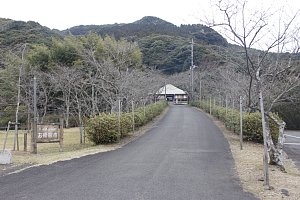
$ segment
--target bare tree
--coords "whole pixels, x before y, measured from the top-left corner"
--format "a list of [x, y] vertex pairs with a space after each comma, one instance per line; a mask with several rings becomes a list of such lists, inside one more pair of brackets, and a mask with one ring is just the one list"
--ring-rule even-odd
[[63, 110], [65, 114], [66, 127], [69, 127], [69, 121], [71, 105], [73, 96], [72, 95], [72, 90], [74, 89], [74, 85], [77, 81], [77, 80], [81, 78], [76, 71], [76, 69], [67, 67], [59, 66], [58, 65], [56, 69], [52, 71], [51, 76], [51, 84], [53, 84], [57, 92], [61, 92], [63, 94], [61, 95], [58, 94], [57, 99], [63, 102], [64, 102], [64, 106]]
[[[268, 160], [267, 155], [269, 155], [270, 163], [276, 163], [284, 171], [282, 151], [283, 141], [283, 132], [285, 123], [278, 120], [269, 113], [275, 103], [280, 101], [285, 95], [299, 85], [299, 74], [295, 73], [296, 63], [291, 62], [291, 56], [280, 58], [270, 52], [276, 50], [279, 56], [282, 50], [286, 49], [287, 45], [290, 41], [291, 37], [290, 33], [294, 32], [292, 26], [298, 16], [298, 11], [290, 17], [286, 14], [284, 10], [280, 10], [272, 11], [271, 9], [263, 10], [250, 10], [246, 0], [241, 0], [229, 1], [221, 0], [216, 3], [216, 7], [223, 16], [219, 21], [211, 20], [207, 25], [221, 27], [224, 34], [233, 42], [242, 47], [242, 53], [243, 63], [238, 64], [246, 73], [249, 78], [249, 82], [247, 87], [248, 95], [248, 108], [257, 109], [262, 112], [265, 149], [265, 160]], [[278, 123], [280, 131], [277, 148], [276, 148], [270, 134], [269, 123], [269, 117]], [[271, 21], [276, 14], [279, 14], [279, 22], [276, 27]], [[270, 94], [267, 102], [263, 94], [267, 92]], [[252, 49], [254, 47], [258, 47], [262, 49], [261, 51]], [[269, 185], [269, 181], [265, 179], [265, 184]], [[266, 111], [264, 105], [267, 105]]]
[[[134, 98], [136, 103], [143, 97], [148, 95], [150, 88], [153, 84], [149, 84], [150, 79], [148, 75], [149, 71], [142, 70], [140, 66], [141, 64], [141, 56], [136, 43], [130, 43], [124, 40], [117, 41], [110, 37], [106, 37], [103, 39], [97, 35], [91, 34], [86, 37], [76, 41], [78, 53], [84, 62], [85, 67], [88, 67], [89, 78], [87, 80], [86, 84], [90, 84], [91, 90], [92, 109], [93, 113], [105, 110], [105, 111], [112, 112], [116, 109], [118, 100], [120, 97], [130, 101]], [[126, 109], [126, 104], [122, 107]], [[142, 86], [146, 86], [143, 89]]]

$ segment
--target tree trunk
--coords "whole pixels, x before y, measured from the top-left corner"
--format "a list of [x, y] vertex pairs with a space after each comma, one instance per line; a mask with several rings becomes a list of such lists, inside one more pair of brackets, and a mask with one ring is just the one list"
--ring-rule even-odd
[[[266, 113], [264, 109], [263, 98], [261, 87], [261, 84], [259, 74], [260, 69], [258, 69], [256, 74], [257, 84], [259, 95], [260, 104], [260, 108], [262, 115], [262, 121], [264, 140], [264, 166], [265, 180], [265, 184], [269, 185], [268, 182], [268, 168], [265, 163], [269, 160], [269, 164], [276, 165], [274, 164], [278, 165], [281, 170], [281, 171], [285, 172], [285, 169], [283, 165], [283, 144], [284, 140], [283, 135], [285, 124], [286, 123], [280, 123], [273, 115], [273, 117]], [[270, 132], [269, 117], [275, 121], [275, 122], [279, 127], [279, 136], [277, 146], [275, 147], [272, 137]], [[267, 159], [266, 150], [267, 149], [268, 157]]]
[[44, 119], [47, 113], [47, 109], [48, 101], [47, 90], [44, 86], [43, 88], [45, 96], [44, 109], [43, 115], [41, 121], [42, 124], [44, 121]]
[[283, 153], [284, 137], [284, 131], [286, 123], [283, 121], [281, 122], [278, 120], [272, 115], [270, 115], [270, 118], [278, 125], [279, 129], [278, 141], [275, 148], [275, 145], [273, 144], [273, 149], [274, 150], [269, 152], [270, 156], [270, 164], [275, 164], [279, 166], [281, 170], [281, 171], [286, 172], [284, 165], [284, 161], [283, 163], [284, 157]]
[[82, 120], [81, 107], [79, 101], [78, 104], [78, 117], [79, 121], [80, 133], [80, 144], [83, 144], [84, 142], [83, 126]]
[[15, 115], [15, 128], [14, 143], [13, 148], [14, 152], [17, 144], [17, 150], [19, 151], [18, 133], [18, 119], [20, 103], [20, 94], [21, 86], [20, 88], [21, 80], [22, 65], [19, 69], [18, 85], [17, 86], [18, 90], [17, 95], [17, 105]]
[[65, 117], [66, 124], [66, 128], [70, 127], [69, 126], [69, 114], [70, 106], [69, 99], [66, 105], [66, 119]]
[[[284, 131], [285, 123], [280, 123], [274, 116], [270, 116], [267, 112], [265, 115], [266, 133], [267, 145], [269, 160], [269, 164], [274, 165], [278, 165], [281, 171], [286, 172], [283, 162], [283, 149], [284, 137], [283, 135]], [[279, 127], [279, 131], [278, 142], [276, 146], [275, 145], [272, 138], [270, 130], [269, 121], [269, 117], [276, 122], [276, 123]]]
[[65, 119], [66, 123], [66, 128], [70, 127], [69, 126], [69, 122], [70, 108], [70, 103], [71, 105], [70, 100], [70, 93], [71, 93], [69, 88], [68, 94], [67, 92], [65, 99], [66, 109], [66, 115]]
[[94, 117], [96, 113], [95, 98], [95, 86], [92, 82], [92, 114]]
[[24, 61], [24, 55], [26, 47], [26, 45], [25, 43], [22, 53], [22, 63], [20, 67], [19, 68], [18, 84], [17, 87], [17, 105], [15, 115], [15, 130], [14, 141], [13, 150], [15, 150], [17, 144], [17, 149], [19, 152], [19, 148], [18, 131], [18, 120], [19, 110], [21, 94], [21, 78], [22, 72]]
[[264, 108], [262, 90], [261, 92], [261, 87], [259, 79], [258, 78], [258, 83], [259, 101], [261, 111], [262, 123], [263, 132], [264, 150], [263, 158], [264, 172], [264, 184], [265, 186], [269, 186], [269, 175], [268, 158], [268, 140], [268, 135], [270, 135], [269, 124], [267, 119], [265, 115]]

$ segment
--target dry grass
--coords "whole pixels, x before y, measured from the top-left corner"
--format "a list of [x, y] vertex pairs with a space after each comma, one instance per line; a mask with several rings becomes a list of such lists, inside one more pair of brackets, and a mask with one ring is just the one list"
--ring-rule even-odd
[[[281, 172], [278, 167], [274, 166], [270, 166], [269, 169], [270, 184], [272, 188], [271, 190], [265, 188], [262, 181], [258, 180], [263, 178], [263, 145], [249, 142], [244, 142], [243, 146], [243, 150], [240, 150], [239, 136], [236, 134], [226, 129], [226, 128], [222, 122], [208, 115], [215, 123], [220, 129], [229, 143], [234, 160], [237, 174], [241, 181], [243, 186], [244, 190], [252, 193], [256, 196], [261, 199], [268, 200], [277, 200], [281, 199], [296, 200], [300, 200], [300, 172], [294, 164], [290, 159], [285, 159], [285, 165], [287, 173]], [[289, 191], [289, 196], [285, 196], [281, 193], [281, 189], [285, 189]]]
[[[79, 128], [64, 129], [64, 138], [63, 151], [60, 151], [59, 143], [37, 143], [38, 154], [34, 155], [35, 154], [30, 154], [30, 141], [31, 139], [29, 134], [28, 137], [28, 151], [26, 152], [23, 151], [24, 147], [23, 141], [24, 135], [22, 131], [20, 131], [19, 137], [20, 151], [13, 151], [13, 163], [17, 165], [24, 164], [47, 164], [52, 163], [56, 161], [69, 159], [92, 153], [102, 152], [107, 151], [114, 149], [114, 145], [105, 145], [94, 146], [91, 142], [87, 141], [86, 144], [80, 144], [80, 137]], [[7, 143], [6, 148], [12, 150], [13, 148], [13, 143], [14, 131], [10, 131]], [[3, 131], [0, 135], [0, 141], [3, 141], [4, 133], [3, 135]]]
[[[64, 134], [63, 151], [60, 151], [59, 143], [37, 143], [37, 149], [38, 153], [36, 155], [30, 153], [30, 143], [31, 139], [29, 134], [28, 137], [28, 151], [26, 152], [23, 151], [24, 147], [23, 143], [24, 139], [24, 132], [20, 131], [19, 134], [19, 143], [20, 151], [13, 151], [13, 164], [8, 166], [0, 165], [0, 175], [6, 174], [5, 170], [6, 171], [11, 172], [15, 170], [18, 170], [23, 167], [27, 167], [33, 165], [45, 165], [53, 163], [58, 161], [67, 160], [80, 157], [87, 155], [114, 150], [121, 147], [130, 142], [134, 140], [143, 134], [148, 130], [161, 118], [166, 114], [168, 108], [167, 107], [163, 113], [160, 116], [156, 117], [153, 121], [142, 127], [133, 133], [129, 133], [129, 136], [123, 139], [119, 143], [108, 145], [100, 145], [94, 146], [90, 141], [86, 141], [86, 144], [80, 144], [80, 135], [79, 128], [74, 128], [64, 129]], [[13, 143], [14, 131], [10, 131], [9, 136], [7, 142], [6, 149], [11, 150], [13, 149]], [[0, 131], [0, 141], [3, 141], [6, 132]], [[2, 150], [3, 146], [0, 146], [0, 151]]]

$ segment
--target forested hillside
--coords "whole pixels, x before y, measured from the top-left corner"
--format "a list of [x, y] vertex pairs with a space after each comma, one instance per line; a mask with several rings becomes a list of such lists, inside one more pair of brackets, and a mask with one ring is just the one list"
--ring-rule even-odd
[[85, 35], [89, 33], [96, 33], [103, 37], [109, 35], [118, 40], [122, 38], [131, 42], [137, 42], [143, 55], [143, 64], [155, 69], [159, 70], [164, 73], [171, 74], [175, 72], [181, 72], [189, 69], [191, 63], [190, 56], [190, 46], [191, 38], [193, 38], [195, 43], [194, 52], [194, 64], [200, 66], [212, 61], [219, 62], [221, 58], [212, 46], [228, 47], [228, 43], [221, 35], [212, 29], [203, 25], [182, 25], [178, 27], [161, 19], [154, 17], [146, 17], [129, 24], [94, 25], [82, 26], [77, 26], [61, 32], [44, 27], [35, 22], [28, 22], [16, 21], [5, 19], [0, 19], [0, 45], [1, 49], [12, 49], [25, 43], [32, 44], [42, 44], [46, 46], [52, 46], [52, 39], [62, 39], [64, 35], [72, 35], [76, 36]]
[[95, 26], [97, 25], [83, 26], [76, 26], [64, 31], [65, 34], [80, 35], [84, 35], [90, 32], [96, 33], [102, 36], [109, 35], [113, 36], [117, 39], [124, 38], [129, 41], [137, 41], [140, 48], [143, 54], [143, 63], [161, 71], [170, 74], [176, 72], [181, 72], [187, 70], [191, 66], [190, 53], [190, 46], [191, 38], [193, 38], [195, 43], [195, 65], [201, 65], [211, 61], [220, 61], [219, 58], [218, 53], [211, 48], [212, 45], [224, 47], [228, 46], [227, 41], [218, 33], [212, 29], [203, 25], [198, 24], [190, 25], [182, 25], [178, 27], [161, 19], [154, 17], [145, 17], [135, 22], [127, 24], [118, 24]]
[[[37, 76], [38, 86], [38, 113], [40, 121], [52, 120], [55, 115], [64, 115], [67, 126], [82, 124], [84, 117], [92, 116], [100, 112], [112, 112], [116, 110], [118, 99], [122, 99], [123, 110], [129, 110], [134, 100], [137, 107], [153, 101], [153, 94], [166, 83], [170, 83], [187, 91], [194, 98], [199, 98], [201, 91], [201, 98], [206, 99], [212, 96], [220, 98], [231, 98], [233, 102], [241, 95], [248, 96], [247, 86], [254, 75], [248, 76], [242, 47], [230, 44], [218, 33], [212, 29], [203, 25], [183, 25], [179, 27], [155, 17], [145, 17], [140, 20], [129, 24], [123, 24], [80, 26], [74, 27], [64, 31], [52, 30], [35, 22], [24, 22], [5, 19], [0, 19], [0, 126], [4, 126], [9, 121], [13, 121], [16, 111], [17, 102], [20, 101], [19, 113], [21, 122], [25, 123], [28, 113], [32, 113], [32, 93], [33, 77]], [[263, 92], [268, 96], [265, 100], [267, 106], [272, 105], [272, 110], [280, 113], [290, 128], [299, 128], [300, 111], [299, 92], [300, 88], [296, 85], [289, 89], [290, 84], [296, 84], [297, 72], [299, 75], [299, 54], [269, 54], [264, 57], [264, 64], [271, 73], [274, 66], [283, 67], [290, 66], [289, 70], [273, 78], [266, 79]], [[191, 38], [194, 39], [193, 51], [194, 59], [193, 88], [191, 80]], [[256, 61], [264, 52], [249, 48], [249, 56]], [[279, 96], [283, 100], [277, 101], [275, 96], [285, 91], [284, 95]], [[255, 101], [255, 87], [250, 88]], [[253, 102], [252, 106], [256, 106], [257, 102]], [[276, 103], [272, 102], [275, 98]]]
[[63, 38], [62, 34], [57, 31], [48, 28], [39, 24], [39, 23], [31, 21], [26, 22], [20, 21], [16, 21], [9, 19], [0, 18], [0, 67], [4, 67], [4, 62], [3, 57], [10, 51], [16, 51], [20, 50], [21, 46], [25, 44], [25, 43], [30, 44], [40, 44], [48, 46], [52, 44], [52, 39], [61, 39]]
[[74, 35], [84, 35], [90, 32], [95, 32], [102, 36], [109, 35], [113, 35], [116, 39], [123, 38], [136, 40], [136, 39], [152, 35], [165, 35], [181, 37], [188, 38], [194, 38], [196, 42], [213, 45], [217, 45], [226, 46], [228, 45], [227, 41], [218, 33], [214, 30], [206, 26], [200, 24], [186, 25], [181, 25], [179, 28], [171, 23], [155, 17], [148, 16], [141, 19], [132, 23], [126, 24], [118, 24], [104, 25], [96, 26], [98, 25], [82, 26], [84, 25], [73, 27], [62, 32], [66, 34], [70, 33]]
[[58, 34], [58, 32], [56, 32], [46, 27], [40, 25], [39, 23], [31, 21], [26, 22], [0, 18], [0, 48], [11, 48], [19, 44], [27, 43], [44, 44], [49, 45], [51, 42], [51, 38], [62, 38], [62, 35]]

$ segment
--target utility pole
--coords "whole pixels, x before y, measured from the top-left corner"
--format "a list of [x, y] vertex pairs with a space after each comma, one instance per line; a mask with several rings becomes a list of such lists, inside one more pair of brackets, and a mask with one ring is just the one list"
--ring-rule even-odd
[[191, 98], [193, 101], [193, 97], [194, 85], [193, 87], [194, 83], [193, 83], [194, 81], [194, 76], [193, 72], [194, 68], [193, 57], [194, 57], [193, 52], [193, 46], [194, 44], [193, 39], [192, 37], [191, 48], [191, 65], [190, 69], [191, 77]]

